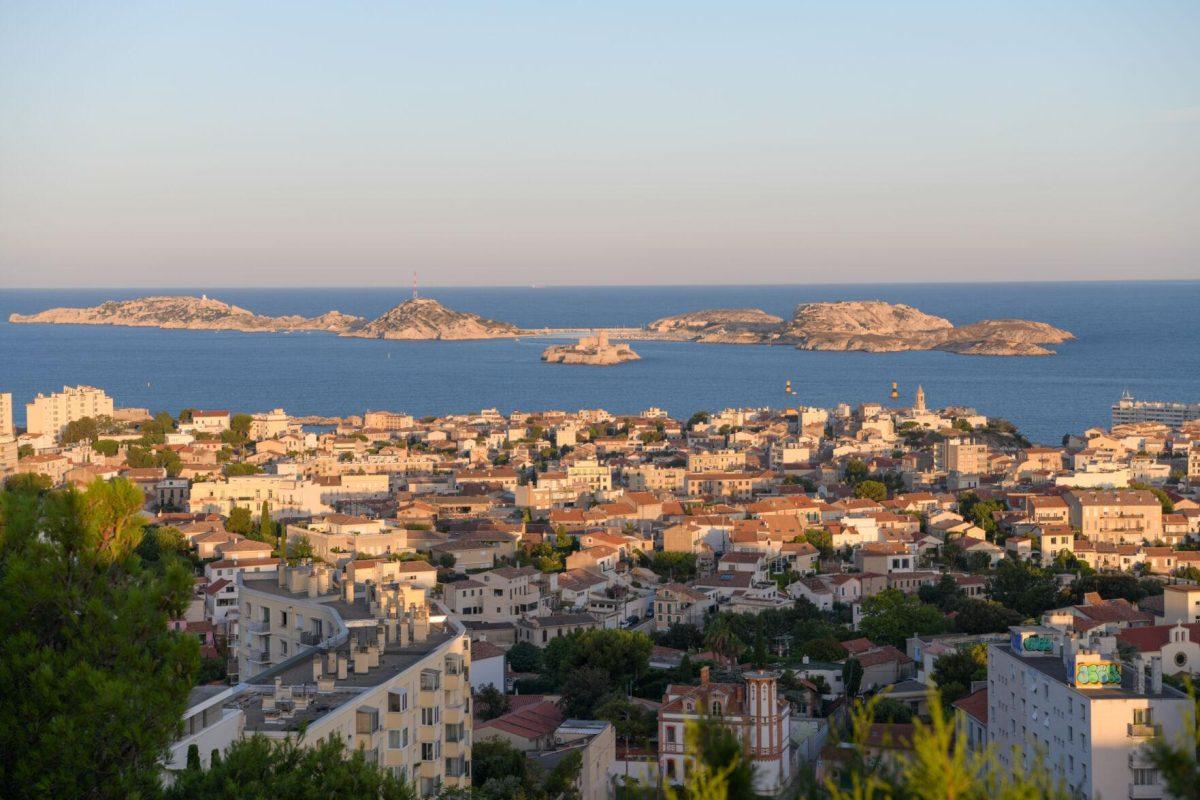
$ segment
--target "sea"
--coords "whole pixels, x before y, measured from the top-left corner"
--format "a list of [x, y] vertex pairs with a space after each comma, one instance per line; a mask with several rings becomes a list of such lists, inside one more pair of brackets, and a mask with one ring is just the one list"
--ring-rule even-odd
[[[23, 424], [24, 405], [37, 394], [80, 383], [105, 388], [119, 405], [177, 412], [184, 407], [257, 411], [281, 407], [296, 415], [345, 415], [386, 408], [422, 416], [496, 408], [501, 411], [602, 408], [619, 415], [659, 407], [677, 417], [729, 407], [833, 406], [841, 402], [909, 405], [919, 384], [933, 407], [961, 405], [1011, 420], [1033, 441], [1056, 444], [1067, 433], [1110, 424], [1110, 407], [1126, 390], [1139, 399], [1200, 401], [1200, 281], [1038, 283], [607, 287], [427, 287], [420, 292], [453, 308], [528, 327], [634, 326], [668, 315], [711, 308], [754, 307], [785, 317], [804, 302], [875, 299], [908, 304], [961, 325], [982, 319], [1021, 318], [1044, 321], [1073, 332], [1078, 339], [1057, 346], [1058, 355], [1047, 357], [980, 357], [937, 352], [871, 353], [807, 352], [784, 346], [747, 346], [645, 341], [632, 343], [642, 360], [609, 367], [571, 366], [540, 362], [547, 338], [458, 342], [409, 342], [344, 338], [321, 332], [275, 334], [85, 326], [13, 325], [8, 315], [157, 294], [203, 294], [268, 315], [316, 315], [332, 309], [372, 318], [412, 295], [409, 288], [244, 289], [211, 287], [176, 289], [0, 290], [0, 392], [12, 392], [16, 424]], [[889, 397], [895, 381], [900, 399]]]

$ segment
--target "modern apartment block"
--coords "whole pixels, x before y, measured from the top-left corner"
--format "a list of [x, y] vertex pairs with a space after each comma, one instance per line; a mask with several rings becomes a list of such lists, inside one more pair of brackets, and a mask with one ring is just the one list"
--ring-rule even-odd
[[12, 414], [12, 393], [0, 393], [0, 478], [17, 471], [19, 456], [19, 446], [16, 440]]
[[195, 743], [203, 763], [241, 737], [260, 734], [272, 739], [295, 738], [316, 744], [338, 735], [348, 747], [364, 751], [365, 757], [415, 785], [421, 797], [434, 796], [442, 787], [469, 787], [472, 732], [470, 705], [470, 641], [461, 623], [425, 603], [423, 590], [403, 584], [356, 583], [328, 567], [307, 565], [279, 570], [268, 578], [242, 580], [240, 597], [243, 641], [240, 646], [241, 684], [222, 691], [197, 691], [184, 719], [184, 736], [172, 746], [168, 769], [184, 768], [189, 747]]
[[1008, 643], [988, 648], [987, 736], [1001, 764], [1011, 771], [1029, 772], [1040, 762], [1042, 767], [1082, 797], [1149, 799], [1166, 797], [1160, 776], [1146, 758], [1144, 746], [1156, 735], [1181, 736], [1192, 702], [1185, 694], [1163, 684], [1161, 659], [1137, 657], [1131, 664], [1120, 661], [1114, 636], [1074, 638], [1058, 628], [1041, 626], [1013, 626]]
[[1200, 419], [1200, 403], [1168, 402], [1135, 400], [1127, 391], [1111, 408], [1111, 417], [1112, 425], [1146, 422], [1157, 422], [1176, 428], [1189, 420]]
[[940, 441], [935, 448], [935, 469], [966, 475], [976, 475], [985, 474], [988, 470], [988, 448], [986, 444], [976, 442], [969, 438], [953, 438]]
[[26, 427], [29, 434], [34, 435], [48, 434], [57, 437], [69, 423], [85, 417], [112, 416], [114, 412], [114, 401], [101, 389], [88, 386], [64, 387], [62, 391], [48, 395], [38, 394], [34, 401], [26, 405]]

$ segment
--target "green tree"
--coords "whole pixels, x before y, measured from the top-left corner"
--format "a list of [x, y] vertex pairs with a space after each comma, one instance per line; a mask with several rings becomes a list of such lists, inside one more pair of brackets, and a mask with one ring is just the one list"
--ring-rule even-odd
[[472, 784], [476, 787], [482, 787], [492, 779], [503, 779], [510, 776], [517, 777], [520, 782], [525, 780], [528, 770], [528, 762], [523, 753], [506, 740], [486, 738], [474, 742], [472, 749]]
[[230, 462], [224, 466], [223, 471], [227, 477], [253, 475], [261, 473], [261, 468], [257, 465], [245, 462]]
[[596, 719], [606, 720], [613, 723], [616, 736], [630, 744], [645, 745], [657, 734], [657, 717], [652, 711], [618, 693], [614, 693], [608, 696], [595, 710]]
[[261, 506], [259, 519], [258, 534], [255, 538], [259, 541], [274, 545], [277, 538], [277, 533], [276, 526], [271, 517], [269, 502], [264, 500]]
[[862, 605], [863, 616], [859, 628], [865, 636], [877, 644], [890, 644], [902, 649], [908, 636], [943, 632], [949, 627], [946, 618], [939, 610], [922, 602], [919, 598], [908, 595], [896, 589], [886, 589], [864, 601]]
[[116, 456], [119, 450], [120, 445], [117, 441], [110, 439], [98, 439], [92, 443], [92, 449], [99, 454], [110, 457]]
[[1026, 770], [1010, 771], [998, 762], [992, 749], [974, 750], [965, 736], [957, 735], [952, 716], [945, 713], [939, 696], [934, 691], [930, 697], [930, 722], [914, 722], [910, 757], [891, 761], [876, 757], [879, 747], [878, 737], [871, 734], [875, 731], [872, 703], [860, 704], [853, 713], [852, 732], [848, 741], [851, 758], [841, 774], [829, 777], [824, 785], [830, 800], [1020, 800], [1070, 800], [1073, 796], [1062, 783], [1053, 780], [1048, 769], [1036, 763]]
[[667, 630], [656, 634], [655, 639], [659, 645], [682, 650], [690, 650], [700, 647], [704, 641], [704, 632], [697, 626], [690, 623], [674, 623], [669, 626]]
[[863, 498], [873, 500], [878, 502], [888, 499], [888, 490], [885, 484], [878, 481], [870, 480], [863, 480], [856, 485], [854, 491], [854, 496], [858, 498]]
[[950, 704], [970, 693], [971, 682], [987, 680], [987, 654], [985, 645], [976, 645], [946, 654], [938, 658], [931, 677], [940, 692], [943, 703]]
[[863, 675], [863, 667], [857, 658], [850, 657], [843, 663], [842, 674], [843, 687], [847, 697], [856, 697], [861, 687], [861, 682]]
[[176, 734], [198, 666], [198, 644], [194, 638], [169, 630], [168, 619], [181, 615], [192, 594], [192, 574], [176, 559], [166, 559], [152, 570], [143, 566], [135, 550], [142, 540], [141, 492], [128, 481], [95, 482], [85, 491], [35, 492], [6, 490], [0, 497], [0, 686], [0, 796], [8, 798], [47, 797], [117, 798], [150, 795], [157, 787], [159, 758]]
[[294, 565], [304, 560], [313, 559], [316, 555], [310, 539], [306, 534], [300, 534], [290, 539], [286, 544], [286, 557], [289, 563]]
[[541, 650], [531, 643], [523, 641], [514, 645], [507, 652], [506, 656], [509, 665], [514, 672], [536, 672], [541, 669], [542, 661], [542, 655]]
[[225, 523], [225, 529], [230, 532], [237, 533], [243, 535], [249, 535], [254, 529], [253, 521], [249, 508], [234, 505]]
[[480, 716], [485, 720], [493, 719], [507, 713], [510, 707], [510, 700], [501, 690], [489, 683], [482, 688], [476, 696]]
[[876, 723], [895, 723], [906, 724], [912, 721], [914, 713], [908, 705], [885, 695], [873, 706], [873, 718]]
[[705, 645], [725, 664], [735, 663], [737, 658], [745, 650], [745, 644], [736, 634], [733, 627], [725, 615], [720, 615], [715, 618], [708, 628], [705, 638]]
[[1038, 618], [1044, 612], [1061, 604], [1064, 599], [1054, 576], [1047, 571], [1026, 562], [1006, 560], [1000, 562], [988, 582], [987, 592], [990, 598], [1004, 606], [1020, 613], [1023, 618]]
[[298, 743], [290, 739], [275, 741], [259, 735], [236, 741], [224, 755], [206, 770], [188, 769], [178, 774], [175, 782], [163, 793], [165, 800], [274, 800], [279, 797], [300, 800], [323, 800], [334, 797], [350, 800], [415, 800], [415, 793], [411, 785], [396, 777], [383, 766], [367, 761], [364, 751], [359, 749], [348, 750], [336, 734], [325, 741]]
[[1009, 627], [1020, 624], [1024, 619], [1021, 613], [994, 601], [975, 598], [964, 598], [955, 607], [954, 627], [959, 632], [969, 634], [1000, 633], [1007, 631]]
[[870, 473], [867, 465], [863, 460], [855, 458], [850, 460], [846, 466], [843, 475], [845, 482], [852, 486], [856, 486], [861, 482], [867, 479]]
[[18, 446], [18, 459], [24, 459], [33, 456], [36, 452], [32, 445], [26, 444], [22, 444]]
[[714, 774], [723, 774], [726, 788], [724, 796], [727, 800], [756, 800], [759, 796], [753, 789], [754, 769], [743, 744], [729, 727], [714, 719], [703, 719], [688, 726], [685, 735], [690, 749], [697, 754], [697, 761]]
[[802, 539], [817, 548], [820, 558], [830, 558], [834, 553], [834, 549], [832, 545], [832, 534], [827, 530], [819, 529], [809, 529], [804, 533]]
[[568, 718], [587, 719], [594, 717], [594, 712], [611, 690], [610, 676], [598, 667], [586, 666], [571, 670], [564, 678], [561, 685], [559, 707]]

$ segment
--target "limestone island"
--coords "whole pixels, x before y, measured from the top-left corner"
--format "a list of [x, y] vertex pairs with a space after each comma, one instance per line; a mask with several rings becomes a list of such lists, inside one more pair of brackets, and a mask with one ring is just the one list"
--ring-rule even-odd
[[199, 330], [228, 330], [246, 332], [319, 331], [345, 332], [363, 324], [362, 318], [334, 311], [312, 318], [294, 315], [275, 317], [259, 315], [240, 307], [204, 296], [153, 296], [121, 301], [108, 301], [98, 306], [83, 308], [54, 308], [31, 315], [11, 314], [8, 321], [20, 324], [51, 324], [102, 325]]
[[580, 365], [609, 366], [629, 361], [640, 360], [640, 356], [624, 343], [609, 343], [607, 332], [600, 329], [594, 336], [582, 337], [577, 344], [563, 345], [553, 345], [545, 349], [541, 357], [544, 362]]
[[784, 344], [807, 350], [883, 352], [938, 350], [970, 355], [1021, 356], [1043, 356], [1055, 353], [1044, 345], [1061, 343], [1075, 338], [1071, 333], [1045, 323], [1019, 319], [987, 320], [956, 327], [949, 320], [928, 314], [910, 306], [879, 301], [810, 302], [797, 306], [791, 320], [784, 321], [756, 309], [719, 309], [663, 318], [649, 323], [646, 328], [660, 337], [691, 341], [749, 344]]
[[203, 296], [152, 296], [124, 301], [109, 301], [97, 306], [85, 308], [55, 308], [29, 315], [12, 314], [8, 321], [19, 324], [57, 324], [102, 325], [201, 330], [227, 330], [247, 332], [324, 331], [352, 337], [418, 340], [460, 340], [516, 337], [521, 331], [517, 326], [450, 309], [433, 299], [417, 298], [406, 300], [372, 321], [334, 311], [316, 317], [290, 316], [271, 317], [256, 314], [246, 309]]
[[356, 337], [401, 340], [468, 340], [516, 337], [521, 334], [521, 329], [509, 323], [488, 319], [472, 313], [455, 311], [430, 298], [414, 298], [401, 303], [374, 320], [342, 335]]

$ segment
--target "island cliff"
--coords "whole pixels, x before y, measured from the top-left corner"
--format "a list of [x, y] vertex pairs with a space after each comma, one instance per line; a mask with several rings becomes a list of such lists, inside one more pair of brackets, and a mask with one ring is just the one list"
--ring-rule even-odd
[[658, 319], [645, 326], [651, 332], [674, 336], [688, 340], [713, 343], [760, 343], [784, 321], [759, 309], [716, 309], [687, 313]]

